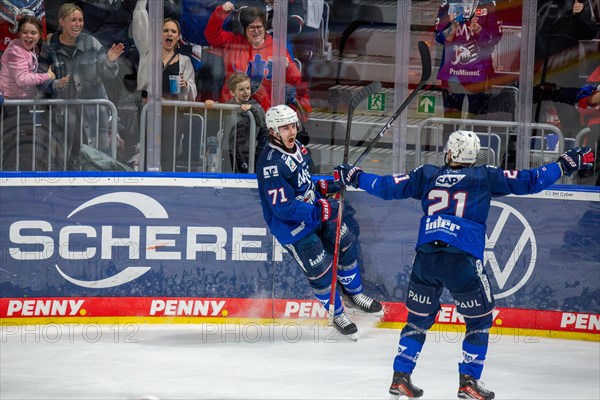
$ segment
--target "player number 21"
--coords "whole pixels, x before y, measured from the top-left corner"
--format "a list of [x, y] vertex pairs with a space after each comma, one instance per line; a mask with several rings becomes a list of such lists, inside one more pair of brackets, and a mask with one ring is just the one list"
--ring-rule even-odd
[[277, 198], [280, 197], [280, 202], [287, 202], [288, 199], [285, 195], [284, 188], [280, 188], [276, 189], [268, 190], [268, 194], [271, 196], [273, 205], [277, 204]]
[[[450, 193], [445, 190], [441, 190], [431, 190], [428, 195], [428, 200], [438, 200], [428, 206], [428, 215], [434, 215], [435, 213], [445, 209], [449, 207], [450, 203]], [[452, 200], [456, 201], [455, 202], [455, 210], [454, 214], [459, 217], [463, 217], [464, 213], [467, 194], [466, 192], [457, 192], [452, 195]]]

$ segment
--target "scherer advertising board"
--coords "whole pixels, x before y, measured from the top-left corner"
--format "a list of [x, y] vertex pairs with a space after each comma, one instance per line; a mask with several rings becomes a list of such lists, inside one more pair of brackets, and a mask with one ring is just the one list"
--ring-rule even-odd
[[[265, 227], [254, 179], [205, 177], [190, 175], [164, 176], [133, 175], [73, 177], [4, 174], [0, 194], [0, 230], [1, 252], [0, 283], [0, 316], [3, 324], [115, 320], [199, 323], [214, 320], [226, 322], [249, 318], [270, 319], [326, 319], [325, 310], [316, 302], [300, 268]], [[484, 261], [497, 299], [494, 328], [541, 331], [560, 336], [596, 336], [600, 331], [600, 190], [559, 185], [534, 196], [510, 196], [493, 199], [487, 227], [487, 242]], [[404, 304], [421, 210], [417, 200], [384, 201], [352, 189], [347, 195], [345, 218], [360, 243], [359, 252], [366, 292], [385, 303], [384, 327], [405, 321], [406, 311]], [[459, 324], [463, 319], [457, 312], [447, 291], [437, 320], [438, 324]]]

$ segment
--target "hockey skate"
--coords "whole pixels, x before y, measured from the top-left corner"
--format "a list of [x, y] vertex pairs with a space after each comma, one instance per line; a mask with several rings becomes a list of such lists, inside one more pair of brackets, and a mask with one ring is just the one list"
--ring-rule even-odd
[[423, 396], [423, 390], [413, 385], [411, 378], [411, 374], [399, 372], [394, 372], [393, 381], [390, 387], [389, 392], [392, 398], [397, 398], [400, 396], [406, 396], [410, 399], [414, 399]]
[[334, 316], [333, 320], [333, 324], [336, 329], [343, 335], [347, 336], [350, 340], [357, 341], [358, 339], [357, 333], [358, 331], [357, 326], [351, 321], [345, 312], [342, 312], [339, 316]]
[[483, 382], [480, 381], [471, 376], [464, 374], [460, 374], [458, 394], [458, 398], [463, 399], [490, 400], [495, 399], [495, 393], [485, 388]]
[[381, 303], [374, 299], [362, 293], [356, 295], [352, 295], [345, 293], [345, 305], [350, 309], [354, 309], [379, 317], [383, 317], [383, 308]]

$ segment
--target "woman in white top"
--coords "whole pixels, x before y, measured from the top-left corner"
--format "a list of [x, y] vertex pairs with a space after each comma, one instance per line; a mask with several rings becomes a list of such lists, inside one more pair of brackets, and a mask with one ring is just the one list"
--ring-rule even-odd
[[[181, 31], [179, 23], [175, 20], [169, 18], [164, 20], [163, 26], [162, 47], [162, 55], [163, 77], [162, 93], [164, 98], [186, 101], [194, 101], [196, 97], [197, 93], [195, 82], [195, 72], [190, 58], [177, 52], [179, 41], [181, 37]], [[133, 14], [132, 25], [132, 36], [140, 54], [140, 58], [138, 70], [138, 90], [147, 90], [150, 72], [149, 47], [149, 24], [148, 13], [146, 9], [147, 0], [138, 0]], [[180, 91], [177, 96], [172, 96], [169, 87], [169, 75], [180, 75]]]
[[[195, 72], [190, 58], [177, 52], [181, 35], [180, 24], [175, 20], [168, 18], [163, 21], [162, 48], [162, 86], [161, 97], [170, 100], [195, 101], [197, 94], [197, 90], [195, 82]], [[177, 148], [186, 125], [180, 112], [175, 113], [175, 106], [163, 106], [161, 124], [161, 171], [171, 172], [175, 171], [175, 162], [178, 152]], [[132, 35], [140, 55], [140, 60], [138, 69], [137, 86], [138, 90], [142, 90], [142, 97], [146, 97], [144, 92], [148, 89], [150, 74], [149, 43], [149, 28], [148, 13], [146, 9], [147, 0], [138, 0], [133, 14], [132, 25]], [[169, 76], [179, 76], [179, 90], [171, 90]], [[175, 132], [175, 121], [177, 127]]]

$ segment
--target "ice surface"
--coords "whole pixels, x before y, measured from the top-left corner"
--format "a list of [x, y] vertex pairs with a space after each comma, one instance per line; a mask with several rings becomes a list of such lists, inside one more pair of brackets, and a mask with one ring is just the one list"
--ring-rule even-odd
[[[2, 327], [0, 349], [0, 399], [137, 399], [152, 396], [161, 400], [174, 399], [386, 399], [392, 373], [392, 362], [397, 350], [399, 330], [374, 328], [359, 321], [360, 337], [358, 342], [351, 342], [324, 325], [290, 322], [268, 326], [203, 324], [199, 325], [59, 325]], [[600, 342], [594, 342], [505, 335], [492, 338], [483, 380], [499, 399], [600, 399]], [[456, 399], [457, 382], [457, 363], [460, 357], [462, 334], [449, 329], [445, 332], [430, 332], [412, 381], [425, 390], [424, 399]]]

